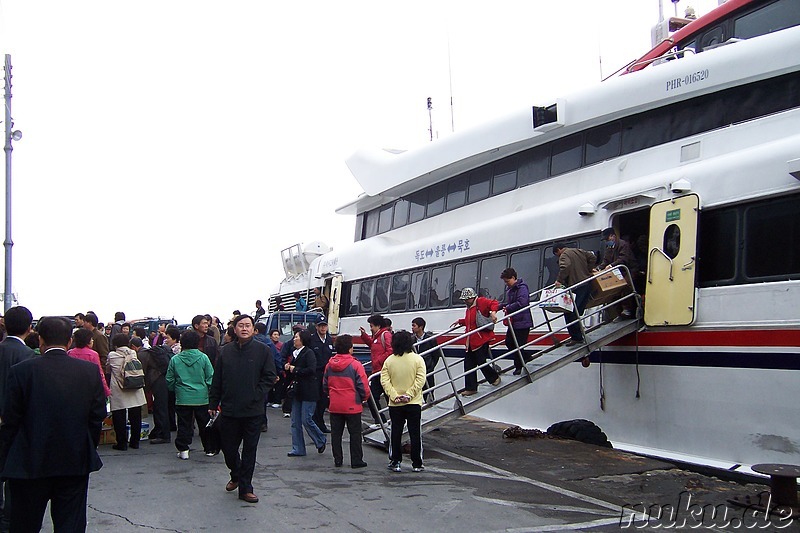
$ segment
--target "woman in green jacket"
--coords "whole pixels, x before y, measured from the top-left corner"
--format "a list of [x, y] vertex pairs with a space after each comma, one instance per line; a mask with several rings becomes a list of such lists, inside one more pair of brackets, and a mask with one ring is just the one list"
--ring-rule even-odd
[[177, 436], [174, 442], [180, 459], [189, 460], [189, 447], [192, 441], [193, 429], [193, 420], [197, 422], [201, 442], [207, 455], [214, 455], [207, 447], [206, 428], [209, 421], [208, 407], [209, 401], [208, 391], [212, 381], [213, 369], [209, 358], [198, 349], [200, 338], [199, 334], [193, 330], [188, 330], [181, 335], [180, 340], [182, 351], [171, 358], [167, 371], [166, 378], [168, 389], [175, 392], [176, 402], [175, 409], [178, 421]]

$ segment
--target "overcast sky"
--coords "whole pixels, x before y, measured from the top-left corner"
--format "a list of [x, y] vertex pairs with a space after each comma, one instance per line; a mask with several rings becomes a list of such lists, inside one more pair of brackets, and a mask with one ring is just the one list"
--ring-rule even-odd
[[[491, 118], [593, 84], [650, 48], [650, 28], [658, 20], [658, 0], [463, 1], [330, 1], [283, 2], [247, 0], [208, 1], [0, 0], [0, 44], [13, 62], [12, 115], [24, 138], [13, 145], [13, 291], [35, 316], [93, 310], [106, 322], [120, 309], [130, 318], [161, 315], [188, 322], [195, 313], [211, 313], [227, 320], [233, 309], [251, 312], [255, 298], [265, 299], [283, 277], [279, 250], [297, 243], [320, 240], [338, 249], [353, 241], [354, 219], [333, 212], [362, 192], [343, 161], [361, 147], [409, 148], [429, 141], [426, 97], [433, 98], [434, 136], [451, 135], [450, 85], [453, 93], [455, 133]], [[693, 5], [700, 15], [717, 5], [717, 0], [682, 0], [677, 8]], [[663, 0], [666, 16], [674, 14], [673, 3]]]

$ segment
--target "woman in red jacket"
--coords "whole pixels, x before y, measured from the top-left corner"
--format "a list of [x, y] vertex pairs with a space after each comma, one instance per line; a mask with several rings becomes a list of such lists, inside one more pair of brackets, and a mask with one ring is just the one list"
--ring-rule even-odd
[[[370, 347], [371, 357], [371, 368], [370, 372], [373, 374], [380, 372], [383, 366], [384, 361], [392, 354], [392, 335], [391, 331], [387, 326], [386, 321], [382, 315], [377, 314], [371, 316], [367, 319], [372, 335], [368, 335], [362, 326], [360, 327], [362, 340]], [[380, 382], [380, 377], [370, 380], [370, 387], [371, 393], [379, 409], [381, 409], [380, 399], [384, 392]], [[386, 423], [386, 416], [377, 412], [370, 401], [370, 408], [374, 421], [370, 428], [375, 429], [379, 428], [381, 420]]]
[[[464, 364], [464, 371], [469, 373], [465, 375], [465, 389], [462, 393], [463, 397], [477, 394], [477, 374], [474, 369], [485, 362], [490, 353], [489, 345], [493, 337], [493, 329], [485, 328], [470, 335], [466, 338]], [[481, 319], [484, 323], [489, 320], [496, 323], [497, 319], [496, 312], [499, 308], [499, 302], [490, 298], [478, 297], [474, 289], [470, 288], [464, 288], [461, 293], [460, 299], [465, 301], [467, 306], [465, 318], [453, 323], [452, 326], [460, 325], [465, 326], [468, 333], [479, 328], [477, 313], [482, 315]], [[499, 385], [501, 381], [500, 377], [491, 364], [481, 368], [482, 373], [488, 382], [495, 386]]]
[[352, 469], [366, 467], [367, 463], [363, 461], [361, 420], [362, 404], [370, 395], [367, 376], [360, 362], [352, 356], [353, 344], [351, 335], [344, 334], [337, 337], [334, 344], [336, 354], [331, 358], [326, 366], [323, 377], [323, 391], [330, 399], [329, 407], [331, 430], [331, 441], [335, 467], [341, 467], [343, 462], [342, 435], [346, 424], [350, 438], [350, 460]]

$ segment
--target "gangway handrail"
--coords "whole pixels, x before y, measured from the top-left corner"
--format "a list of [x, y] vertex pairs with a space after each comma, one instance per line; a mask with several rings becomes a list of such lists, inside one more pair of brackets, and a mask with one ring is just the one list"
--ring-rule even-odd
[[[507, 351], [496, 357], [489, 357], [486, 362], [468, 371], [464, 371], [454, 376], [449, 367], [459, 364], [458, 360], [449, 364], [443, 356], [444, 370], [448, 377], [447, 381], [423, 389], [423, 394], [448, 386], [453, 392], [445, 397], [423, 405], [424, 409], [452, 398], [457, 402], [455, 407], [463, 413], [464, 409], [454, 381], [467, 375], [506, 357], [511, 353], [523, 358], [522, 351], [530, 346], [551, 339], [555, 339], [555, 335], [576, 323], [581, 324], [587, 316], [579, 316], [553, 332], [549, 318], [545, 312], [545, 321], [540, 324], [534, 324], [534, 328], [547, 324], [549, 331], [519, 346], [514, 335], [515, 349]], [[531, 303], [527, 306], [504, 316], [507, 319], [524, 312], [528, 312], [544, 301], [553, 299], [567, 292], [571, 294], [575, 288], [589, 283], [615, 269], [620, 269], [623, 273], [624, 279], [632, 291], [619, 298], [601, 305], [588, 316], [593, 316], [628, 299], [636, 299], [636, 292], [631, 282], [630, 271], [626, 265], [617, 265], [597, 272], [588, 278], [569, 287], [562, 286], [562, 290], [542, 301], [540, 296], [545, 290], [557, 288], [555, 283], [542, 288], [530, 295]], [[420, 353], [421, 356], [454, 344], [478, 331], [495, 327], [493, 322], [464, 333], [446, 341]], [[418, 342], [414, 346], [430, 342], [465, 326], [457, 325]], [[533, 361], [560, 345], [557, 339], [554, 345], [540, 351], [531, 357]], [[380, 409], [375, 398], [371, 395], [368, 401], [380, 415], [388, 411], [388, 407]], [[389, 435], [386, 424], [379, 415], [379, 424], [387, 439]], [[368, 379], [370, 384], [374, 378], [380, 379], [380, 372], [373, 372]], [[426, 374], [426, 386], [428, 377], [442, 371], [435, 369]], [[530, 381], [530, 373], [523, 359], [522, 365]], [[500, 345], [501, 340], [493, 346]]]

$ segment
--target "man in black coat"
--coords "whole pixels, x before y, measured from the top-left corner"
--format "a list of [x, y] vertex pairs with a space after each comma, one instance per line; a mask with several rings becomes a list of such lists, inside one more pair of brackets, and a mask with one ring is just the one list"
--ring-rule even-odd
[[95, 364], [69, 357], [66, 352], [72, 333], [71, 323], [62, 317], [45, 317], [38, 325], [42, 356], [23, 361], [12, 367], [8, 376], [7, 392], [0, 429], [0, 467], [9, 487], [11, 502], [10, 523], [11, 531], [39, 531], [49, 500], [54, 531], [85, 531], [89, 473], [101, 469], [102, 463], [96, 451], [103, 421], [106, 415], [106, 402], [103, 386]]
[[[260, 501], [253, 491], [252, 478], [255, 466], [257, 447], [264, 418], [264, 398], [277, 378], [273, 355], [267, 346], [254, 340], [254, 323], [250, 315], [238, 315], [233, 322], [236, 341], [225, 344], [217, 360], [209, 394], [209, 413], [213, 418], [219, 410], [221, 445], [226, 464], [232, 474], [226, 486], [227, 491], [239, 490], [239, 499], [253, 504]], [[242, 444], [241, 458], [238, 452]]]
[[[28, 309], [21, 306], [9, 308], [4, 318], [8, 336], [0, 343], [0, 414], [3, 410], [8, 376], [11, 367], [19, 362], [30, 358], [34, 355], [34, 351], [24, 343], [31, 331], [32, 315]], [[8, 521], [10, 510], [8, 499], [4, 497], [4, 483], [0, 482], [0, 532], [7, 532], [9, 528]]]
[[312, 337], [308, 347], [313, 351], [316, 357], [316, 373], [315, 377], [318, 388], [318, 398], [313, 420], [323, 433], [330, 433], [330, 429], [326, 426], [324, 418], [324, 413], [329, 404], [329, 399], [323, 390], [323, 381], [324, 371], [330, 359], [334, 354], [333, 340], [331, 336], [328, 332], [328, 325], [327, 320], [323, 317], [317, 322], [315, 326], [309, 328]]
[[169, 411], [169, 393], [165, 377], [169, 362], [173, 355], [172, 350], [165, 346], [156, 345], [146, 349], [138, 350], [138, 357], [143, 367], [145, 383], [153, 398], [153, 419], [154, 425], [149, 434], [149, 441], [151, 445], [171, 442]]

